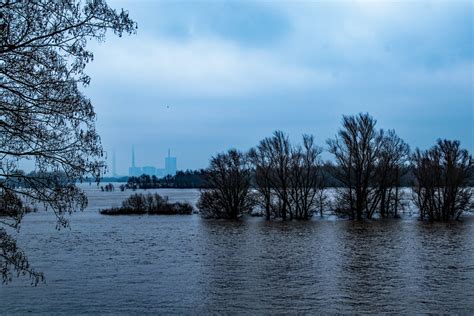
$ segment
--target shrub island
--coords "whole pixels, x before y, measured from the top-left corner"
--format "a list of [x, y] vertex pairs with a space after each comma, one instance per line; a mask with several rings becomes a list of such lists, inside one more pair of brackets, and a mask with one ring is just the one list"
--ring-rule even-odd
[[105, 215], [142, 215], [146, 214], [151, 215], [191, 215], [193, 212], [193, 206], [187, 202], [181, 203], [182, 202], [169, 203], [167, 199], [156, 193], [152, 194], [150, 193], [146, 195], [141, 193], [137, 193], [132, 195], [121, 203], [123, 206], [100, 210], [100, 214]]

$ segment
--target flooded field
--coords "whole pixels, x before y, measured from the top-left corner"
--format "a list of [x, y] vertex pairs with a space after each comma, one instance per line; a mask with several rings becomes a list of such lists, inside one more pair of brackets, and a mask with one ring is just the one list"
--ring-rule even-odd
[[[51, 213], [38, 212], [25, 217], [18, 243], [27, 253], [33, 266], [46, 274], [46, 283], [33, 288], [26, 279], [15, 279], [8, 285], [0, 286], [0, 314], [21, 313], [67, 314], [90, 313], [112, 314], [235, 313], [393, 313], [474, 313], [474, 217], [466, 215], [461, 222], [443, 223], [425, 223], [407, 215], [398, 220], [379, 220], [360, 222], [315, 217], [309, 222], [267, 222], [262, 218], [249, 217], [239, 222], [201, 219], [199, 215], [183, 216], [101, 216], [98, 209], [117, 205], [132, 192], [101, 192], [95, 187], [86, 187], [89, 197], [89, 205], [86, 211], [71, 215], [71, 229], [55, 231], [55, 221]], [[194, 204], [200, 194], [197, 190], [164, 190], [156, 190], [173, 201], [188, 201]]]

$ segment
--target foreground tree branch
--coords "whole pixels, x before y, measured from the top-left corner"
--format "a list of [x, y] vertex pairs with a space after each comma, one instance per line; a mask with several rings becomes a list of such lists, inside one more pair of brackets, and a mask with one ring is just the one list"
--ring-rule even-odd
[[[85, 67], [93, 58], [93, 54], [85, 47], [89, 39], [103, 41], [107, 30], [111, 30], [119, 36], [136, 31], [136, 25], [123, 10], [119, 12], [109, 7], [105, 1], [45, 0], [17, 1], [3, 0], [0, 4], [0, 193], [0, 199], [18, 197], [22, 200], [54, 211], [58, 220], [58, 228], [69, 225], [65, 215], [73, 211], [84, 209], [87, 204], [86, 195], [74, 184], [88, 177], [98, 179], [105, 170], [104, 155], [99, 136], [95, 128], [95, 113], [91, 102], [80, 90], [80, 86], [87, 86], [91, 80], [84, 72]], [[26, 257], [16, 246], [14, 239], [10, 238], [5, 230], [1, 230], [2, 237], [0, 263], [4, 283], [11, 280], [11, 269], [21, 274], [26, 273], [35, 278], [35, 283], [43, 276], [31, 270]], [[24, 212], [18, 205], [16, 211], [4, 206], [0, 209], [1, 225], [7, 223], [14, 229], [18, 229]], [[34, 172], [27, 174], [18, 171], [21, 164], [26, 163], [34, 167]]]

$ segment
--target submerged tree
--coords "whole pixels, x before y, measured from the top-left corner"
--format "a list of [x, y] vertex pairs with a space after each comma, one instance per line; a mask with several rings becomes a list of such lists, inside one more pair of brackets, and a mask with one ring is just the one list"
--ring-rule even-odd
[[276, 197], [277, 204], [274, 210], [276, 217], [280, 217], [285, 221], [289, 215], [291, 220], [292, 213], [290, 213], [290, 189], [291, 157], [292, 147], [288, 135], [287, 135], [281, 131], [275, 131], [272, 137], [264, 139], [263, 141], [268, 149], [270, 157], [272, 169], [271, 177], [270, 178], [272, 190]]
[[382, 144], [382, 138], [380, 132], [375, 129], [376, 120], [368, 114], [359, 114], [356, 116], [343, 116], [342, 127], [339, 131], [335, 139], [328, 140], [329, 152], [335, 156], [338, 168], [334, 168], [334, 176], [339, 180], [342, 185], [337, 197], [339, 211], [349, 214], [351, 218], [362, 219], [363, 216], [371, 218], [378, 201], [374, 191], [375, 189], [373, 185], [375, 181], [377, 157], [379, 156]]
[[281, 131], [275, 131], [272, 137], [268, 137], [260, 141], [259, 145], [249, 151], [249, 157], [254, 167], [256, 187], [259, 196], [258, 200], [265, 210], [266, 219], [270, 219], [272, 213], [274, 217], [281, 217], [286, 220], [290, 205], [289, 194], [291, 153], [292, 149], [289, 137]]
[[401, 205], [400, 180], [407, 165], [409, 154], [409, 147], [392, 129], [387, 132], [375, 129], [376, 121], [368, 114], [359, 114], [355, 116], [344, 116], [342, 128], [335, 139], [328, 140], [329, 150], [335, 156], [337, 165], [333, 167], [333, 175], [340, 183], [337, 196], [337, 211], [356, 219], [371, 218], [378, 212], [381, 217], [392, 216], [397, 217]]
[[312, 216], [314, 209], [322, 206], [324, 198], [324, 186], [322, 174], [322, 163], [320, 157], [322, 149], [315, 144], [313, 135], [303, 135], [303, 144], [292, 149], [290, 173], [290, 185], [289, 194], [290, 198], [291, 214], [298, 219], [307, 219]]
[[257, 147], [250, 150], [249, 155], [255, 171], [255, 182], [258, 195], [258, 200], [265, 211], [266, 218], [270, 219], [272, 214], [274, 218], [291, 219], [308, 219], [317, 207], [322, 207], [326, 202], [320, 156], [322, 149], [316, 146], [313, 135], [303, 135], [303, 144], [296, 146], [292, 145], [287, 135], [280, 131], [275, 131], [272, 137], [263, 139]]
[[258, 192], [258, 195], [256, 201], [264, 209], [266, 218], [268, 221], [271, 217], [273, 206], [272, 180], [273, 166], [273, 162], [271, 153], [271, 149], [266, 141], [262, 140], [258, 146], [250, 150], [248, 154], [250, 160], [253, 166], [255, 174], [255, 187]]
[[402, 175], [409, 160], [409, 147], [401, 138], [397, 136], [394, 130], [390, 130], [385, 134], [382, 130], [382, 141], [380, 153], [377, 162], [375, 181], [374, 185], [376, 189], [373, 196], [379, 200], [379, 205], [378, 207], [381, 217], [385, 217], [390, 215], [396, 217], [401, 206], [400, 181]]
[[[95, 129], [95, 114], [90, 100], [81, 92], [80, 86], [88, 86], [90, 79], [84, 72], [85, 65], [93, 59], [92, 53], [86, 49], [87, 39], [103, 40], [107, 29], [111, 29], [118, 35], [134, 32], [136, 25], [123, 10], [118, 13], [101, 0], [82, 2], [71, 0], [56, 1], [52, 0], [8, 1], [0, 2], [0, 193], [2, 197], [14, 195], [53, 210], [58, 220], [58, 227], [68, 225], [64, 215], [71, 211], [84, 209], [87, 202], [86, 195], [74, 184], [88, 176], [99, 178], [104, 169], [103, 154], [99, 136]], [[36, 284], [43, 275], [31, 269], [23, 253], [16, 246], [14, 239], [7, 234], [5, 228], [0, 228], [0, 272], [5, 282], [11, 279], [12, 271], [28, 274]], [[2, 220], [2, 223], [18, 230], [23, 212], [19, 211], [12, 215], [13, 221]], [[18, 171], [20, 165], [26, 161], [36, 171], [28, 175]]]
[[474, 165], [472, 157], [466, 149], [461, 149], [459, 141], [438, 140], [437, 144], [429, 150], [424, 151], [416, 150], [411, 157], [412, 166], [415, 177], [413, 192], [414, 201], [420, 211], [420, 216], [423, 220], [426, 217], [433, 220], [441, 220], [458, 219], [464, 211], [472, 207], [472, 202], [473, 190], [468, 186], [470, 177], [472, 174]]
[[211, 159], [210, 166], [206, 173], [207, 186], [211, 189], [203, 191], [197, 205], [204, 217], [219, 218], [237, 219], [242, 215], [251, 211], [255, 203], [251, 190], [251, 169], [246, 155], [234, 149], [230, 149], [227, 153], [219, 154]]

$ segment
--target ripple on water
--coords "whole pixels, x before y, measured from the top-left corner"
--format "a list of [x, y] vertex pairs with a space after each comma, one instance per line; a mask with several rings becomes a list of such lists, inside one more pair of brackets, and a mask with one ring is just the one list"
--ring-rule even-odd
[[[196, 216], [135, 216], [111, 217], [98, 215], [97, 210], [126, 197], [127, 192], [103, 193], [89, 190], [89, 207], [85, 212], [74, 214], [71, 220], [71, 230], [54, 231], [54, 219], [44, 212], [28, 215], [18, 239], [34, 266], [46, 274], [46, 283], [33, 288], [23, 279], [15, 279], [10, 285], [0, 287], [0, 314], [35, 312], [40, 313], [76, 314], [81, 312], [122, 314], [153, 313], [282, 313], [286, 312], [309, 313], [474, 313], [474, 301], [471, 296], [474, 291], [474, 217], [467, 217], [460, 223], [423, 223], [413, 219], [361, 222], [337, 220], [315, 220], [308, 222], [267, 222], [260, 218], [250, 218], [240, 222], [203, 220]], [[187, 200], [194, 204], [200, 192], [193, 190], [165, 190], [171, 200]]]

